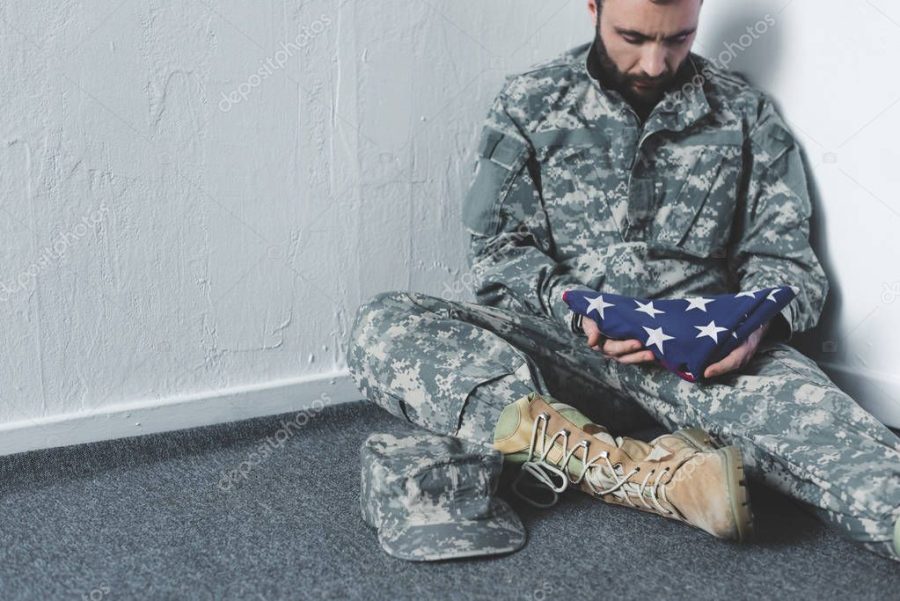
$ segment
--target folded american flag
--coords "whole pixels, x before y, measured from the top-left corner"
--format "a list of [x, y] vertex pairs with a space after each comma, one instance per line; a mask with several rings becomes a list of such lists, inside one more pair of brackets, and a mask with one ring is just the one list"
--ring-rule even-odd
[[573, 312], [594, 319], [605, 337], [617, 340], [637, 339], [641, 341], [664, 367], [690, 382], [704, 380], [703, 374], [708, 366], [719, 361], [748, 338], [750, 334], [781, 311], [796, 295], [798, 288], [791, 286], [782, 286], [738, 293], [679, 299], [643, 299], [583, 289], [571, 289], [563, 292], [563, 299]]

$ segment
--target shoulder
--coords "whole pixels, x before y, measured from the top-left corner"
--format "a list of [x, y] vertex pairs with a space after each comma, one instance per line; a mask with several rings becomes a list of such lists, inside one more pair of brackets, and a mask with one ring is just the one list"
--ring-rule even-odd
[[745, 131], [753, 131], [761, 123], [778, 115], [774, 100], [769, 94], [752, 84], [745, 74], [718, 65], [709, 59], [693, 54], [691, 56], [704, 82], [704, 91], [711, 106], [719, 113], [723, 113], [736, 120], [743, 122]]
[[569, 49], [552, 58], [536, 63], [524, 70], [507, 76], [508, 80], [533, 77], [540, 77], [547, 72], [564, 71], [573, 69], [581, 62], [585, 60], [588, 51], [591, 45], [590, 43], [584, 43]]
[[507, 75], [499, 96], [508, 112], [522, 124], [526, 130], [531, 129], [549, 113], [563, 104], [565, 99], [587, 82], [587, 75], [583, 66], [590, 44], [582, 44], [566, 51], [557, 56], [533, 65], [522, 71]]

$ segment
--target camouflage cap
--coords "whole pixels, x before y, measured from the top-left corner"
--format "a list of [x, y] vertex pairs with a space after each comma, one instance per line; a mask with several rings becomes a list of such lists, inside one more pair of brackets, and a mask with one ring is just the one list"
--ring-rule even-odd
[[519, 518], [506, 502], [494, 496], [498, 486], [503, 460], [502, 454], [490, 446], [424, 432], [402, 436], [380, 433], [370, 434], [361, 447], [361, 485], [360, 504], [365, 523], [377, 530], [380, 544], [388, 554], [405, 560], [428, 561], [506, 553], [520, 549], [526, 541], [525, 529]]

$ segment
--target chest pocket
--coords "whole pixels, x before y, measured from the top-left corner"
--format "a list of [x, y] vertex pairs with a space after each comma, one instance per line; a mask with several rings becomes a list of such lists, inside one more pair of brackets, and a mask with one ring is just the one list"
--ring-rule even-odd
[[727, 255], [727, 247], [736, 213], [742, 168], [743, 135], [739, 132], [715, 132], [694, 134], [675, 143], [681, 152], [690, 152], [693, 157], [693, 163], [674, 200], [662, 206], [656, 216], [649, 246], [657, 251], [671, 251], [683, 253], [699, 258], [724, 259]]
[[543, 167], [543, 186], [544, 198], [554, 237], [562, 252], [567, 255], [581, 253], [587, 233], [594, 246], [601, 247], [623, 242], [623, 225], [627, 208], [627, 182], [620, 169], [611, 163], [607, 143], [587, 136], [590, 132], [579, 130], [567, 133], [563, 144], [539, 147], [537, 156]]

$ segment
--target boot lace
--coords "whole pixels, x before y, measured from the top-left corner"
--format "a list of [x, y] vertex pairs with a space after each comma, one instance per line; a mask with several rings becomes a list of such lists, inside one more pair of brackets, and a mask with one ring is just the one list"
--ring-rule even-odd
[[[636, 498], [644, 508], [667, 516], [675, 513], [663, 507], [662, 502], [668, 503], [665, 493], [665, 485], [660, 483], [660, 479], [669, 471], [668, 467], [659, 470], [651, 469], [640, 483], [629, 481], [633, 476], [641, 471], [637, 465], [625, 475], [621, 464], [612, 465], [607, 451], [602, 451], [588, 461], [589, 441], [583, 441], [569, 449], [569, 432], [563, 428], [547, 440], [549, 417], [548, 413], [540, 413], [533, 424], [528, 458], [522, 465], [518, 476], [513, 483], [512, 490], [516, 495], [535, 507], [548, 508], [556, 504], [560, 495], [572, 484], [579, 484], [582, 480], [586, 481], [593, 494], [599, 496], [612, 495], [634, 508], [636, 504], [631, 498]], [[544, 503], [523, 493], [522, 487], [550, 490], [553, 501]], [[547, 458], [558, 437], [562, 437], [563, 457], [561, 462], [562, 468], [550, 462]], [[569, 472], [569, 461], [580, 449], [583, 468], [581, 474], [574, 480]], [[537, 482], [533, 484], [523, 483], [523, 476], [530, 474]], [[537, 452], [538, 433], [540, 429], [540, 451]], [[560, 479], [559, 485], [554, 480], [555, 476]], [[657, 477], [650, 480], [655, 472]]]

